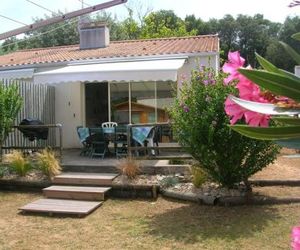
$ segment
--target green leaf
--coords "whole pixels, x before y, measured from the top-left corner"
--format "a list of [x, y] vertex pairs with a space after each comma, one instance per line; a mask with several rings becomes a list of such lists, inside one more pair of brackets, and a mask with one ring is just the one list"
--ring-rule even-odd
[[300, 32], [293, 34], [291, 37], [296, 40], [300, 41]]
[[292, 117], [272, 117], [272, 120], [280, 122], [285, 124], [292, 125], [299, 125], [300, 127], [300, 118]]
[[291, 47], [287, 44], [283, 42], [280, 41], [279, 43], [283, 46], [287, 53], [295, 60], [297, 64], [300, 64], [300, 55]]
[[239, 69], [239, 72], [255, 83], [264, 88], [269, 90], [275, 94], [285, 96], [293, 99], [296, 101], [300, 101], [300, 79], [299, 77], [295, 78], [291, 78], [280, 74], [269, 72], [261, 70], [257, 70], [253, 69], [254, 70], [244, 69]]
[[281, 108], [272, 104], [268, 103], [262, 103], [254, 102], [246, 100], [230, 95], [229, 97], [230, 99], [231, 100], [240, 106], [248, 110], [259, 113], [273, 115], [296, 115], [300, 114], [300, 109], [293, 109]]
[[300, 126], [280, 127], [252, 127], [245, 125], [233, 125], [235, 126], [230, 126], [234, 131], [238, 132], [243, 135], [252, 138], [262, 140], [278, 140], [287, 139], [300, 138]]
[[276, 73], [287, 76], [288, 77], [292, 78], [296, 80], [299, 78], [292, 73], [282, 69], [278, 68], [270, 62], [256, 53], [256, 56], [260, 64], [266, 71]]
[[267, 60], [259, 55], [258, 53], [255, 53], [257, 59], [260, 65], [267, 71], [276, 73], [280, 74], [281, 73], [279, 69], [277, 67]]

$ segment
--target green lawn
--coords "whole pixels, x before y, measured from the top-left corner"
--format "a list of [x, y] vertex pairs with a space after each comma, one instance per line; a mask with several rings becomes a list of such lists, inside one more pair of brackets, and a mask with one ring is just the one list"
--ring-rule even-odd
[[160, 198], [156, 201], [142, 200], [127, 200], [111, 199], [106, 201], [103, 206], [90, 215], [84, 218], [54, 217], [30, 215], [22, 215], [18, 213], [17, 208], [42, 196], [37, 194], [27, 193], [0, 192], [0, 249], [106, 249], [220, 249], [289, 249], [291, 228], [300, 221], [300, 205], [252, 206], [230, 207], [213, 207], [181, 202]]

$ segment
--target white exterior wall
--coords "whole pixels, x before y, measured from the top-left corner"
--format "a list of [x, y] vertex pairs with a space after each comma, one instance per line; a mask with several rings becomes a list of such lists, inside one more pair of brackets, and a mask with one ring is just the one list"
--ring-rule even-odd
[[69, 83], [57, 84], [55, 87], [55, 108], [56, 112], [55, 117], [56, 123], [62, 124], [63, 142], [63, 148], [76, 148], [81, 146], [77, 133], [76, 128], [77, 126], [85, 124], [84, 111], [85, 104], [84, 95], [84, 86], [79, 82], [77, 83]]
[[213, 68], [217, 71], [219, 70], [219, 56], [217, 55], [206, 55], [208, 56], [203, 56], [189, 57], [187, 61], [183, 66], [183, 67], [178, 70], [178, 83], [179, 81], [179, 84], [183, 77], [188, 80], [189, 80], [191, 75], [191, 71], [194, 69], [199, 69], [200, 66], [212, 67]]

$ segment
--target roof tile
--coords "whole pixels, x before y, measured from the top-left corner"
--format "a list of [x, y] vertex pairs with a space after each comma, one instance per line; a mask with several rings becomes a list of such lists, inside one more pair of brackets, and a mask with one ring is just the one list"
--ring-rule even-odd
[[108, 47], [104, 48], [79, 50], [79, 45], [60, 46], [56, 47], [42, 48], [23, 50], [0, 56], [0, 67], [17, 65], [38, 64], [59, 62], [79, 60], [126, 57], [141, 56], [170, 55], [173, 54], [183, 54], [207, 52], [218, 52], [219, 46], [219, 40], [217, 35], [207, 35], [205, 36], [179, 37], [175, 38], [167, 38], [121, 41], [115, 41], [110, 43]]

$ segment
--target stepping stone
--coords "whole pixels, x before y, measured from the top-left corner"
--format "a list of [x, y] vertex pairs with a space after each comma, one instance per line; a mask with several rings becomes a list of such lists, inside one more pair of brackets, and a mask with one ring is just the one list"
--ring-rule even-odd
[[49, 213], [51, 216], [53, 213], [60, 214], [76, 214], [80, 216], [82, 216], [86, 215], [90, 213], [97, 208], [102, 204], [102, 202], [88, 201], [67, 200], [59, 199], [39, 199], [20, 208], [18, 209], [24, 212], [36, 212]]
[[104, 200], [105, 193], [111, 189], [110, 187], [98, 187], [76, 186], [61, 186], [55, 185], [43, 189], [43, 191], [44, 195], [48, 198], [53, 198], [83, 200], [95, 200], [99, 201]]
[[55, 184], [65, 184], [86, 185], [92, 185], [107, 186], [112, 185], [112, 180], [118, 176], [118, 174], [110, 173], [91, 173], [71, 172], [66, 172], [59, 175], [55, 176], [52, 182]]

